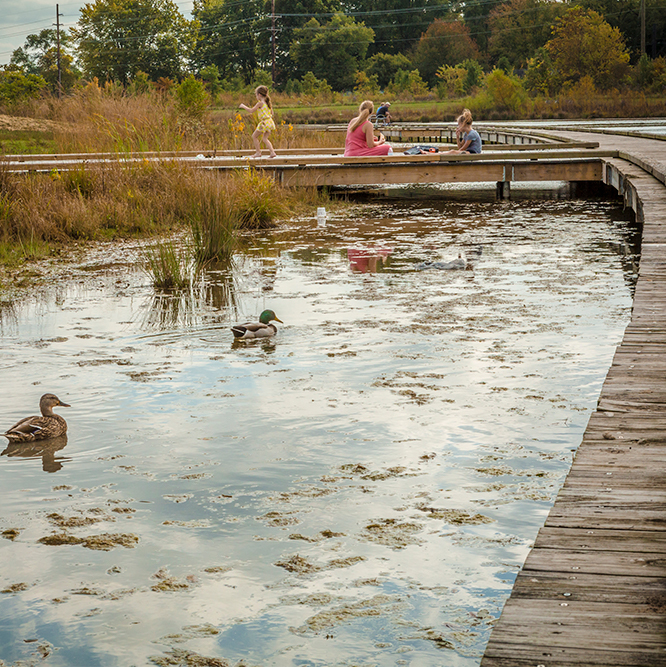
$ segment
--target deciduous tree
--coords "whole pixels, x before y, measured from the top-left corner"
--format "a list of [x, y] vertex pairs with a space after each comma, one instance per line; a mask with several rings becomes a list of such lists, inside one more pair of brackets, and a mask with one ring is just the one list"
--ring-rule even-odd
[[269, 57], [270, 27], [270, 18], [264, 10], [265, 5], [264, 0], [195, 0], [192, 15], [199, 23], [194, 60], [200, 68], [215, 64], [222, 78], [229, 78], [240, 74], [247, 84], [253, 81], [255, 70], [266, 65]]
[[357, 23], [353, 18], [340, 14], [335, 14], [328, 23], [322, 25], [314, 17], [301, 28], [294, 32], [294, 40], [291, 45], [290, 54], [299, 72], [311, 71], [319, 78], [326, 79], [335, 90], [353, 89], [355, 74], [365, 59], [369, 45], [374, 39], [374, 32], [362, 23]]
[[449, 65], [454, 66], [467, 59], [478, 60], [480, 55], [477, 46], [470, 35], [469, 28], [460, 20], [447, 21], [438, 19], [433, 22], [422, 36], [414, 52], [413, 60], [424, 78], [430, 85], [435, 85], [437, 81], [436, 72], [441, 65]]
[[379, 85], [382, 89], [386, 87], [394, 77], [399, 70], [412, 70], [413, 66], [410, 60], [402, 53], [393, 54], [385, 53], [376, 53], [367, 60], [365, 70], [369, 77], [376, 76]]
[[494, 63], [505, 56], [513, 67], [525, 67], [528, 61], [539, 48], [543, 47], [550, 37], [552, 24], [564, 12], [564, 5], [546, 0], [510, 0], [492, 9], [488, 20], [490, 35], [488, 45], [488, 51]]
[[[294, 31], [302, 27], [313, 17], [318, 17], [319, 21], [326, 22], [335, 12], [343, 12], [345, 7], [342, 0], [275, 0], [276, 28], [276, 75], [277, 81], [283, 84], [299, 75], [299, 70], [291, 58], [289, 53], [291, 43], [295, 40]], [[265, 15], [270, 16], [272, 8], [272, 0], [265, 0]], [[269, 29], [268, 39], [270, 43], [271, 34]]]
[[84, 73], [89, 78], [97, 77], [101, 81], [116, 81], [125, 86], [138, 71], [144, 71], [153, 81], [163, 77], [178, 78], [182, 72], [193, 42], [192, 25], [182, 16], [173, 0], [96, 0], [82, 7], [78, 25], [70, 30], [77, 44], [78, 58]]
[[590, 76], [599, 89], [608, 89], [618, 84], [628, 70], [629, 57], [621, 32], [611, 26], [595, 11], [588, 11], [576, 6], [569, 9], [557, 22], [553, 30], [553, 37], [546, 45], [546, 49], [550, 55], [555, 66], [565, 83], [575, 83], [585, 76]]
[[347, 7], [353, 9], [365, 23], [375, 31], [375, 41], [369, 48], [369, 55], [382, 52], [394, 54], [407, 53], [415, 46], [421, 35], [435, 19], [453, 18], [452, 10], [453, 4], [448, 0], [356, 0], [352, 3], [346, 2]]
[[[57, 35], [55, 29], [44, 29], [38, 33], [29, 35], [26, 39], [24, 46], [17, 49], [12, 53], [10, 64], [18, 67], [28, 74], [35, 74], [43, 77], [52, 92], [57, 92], [58, 74]], [[60, 78], [62, 90], [69, 90], [81, 75], [74, 67], [71, 52], [72, 41], [68, 33], [61, 30], [60, 37]]]

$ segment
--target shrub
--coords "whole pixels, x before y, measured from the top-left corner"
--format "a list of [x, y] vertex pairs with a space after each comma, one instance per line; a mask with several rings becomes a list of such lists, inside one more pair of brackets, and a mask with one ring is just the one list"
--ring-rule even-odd
[[12, 104], [32, 98], [37, 98], [47, 88], [47, 82], [41, 75], [31, 74], [25, 74], [19, 71], [0, 71], [0, 103]]
[[176, 88], [177, 110], [184, 116], [198, 119], [202, 118], [210, 103], [210, 98], [203, 83], [190, 75], [181, 82]]
[[206, 87], [207, 90], [211, 96], [216, 96], [222, 89], [219, 70], [217, 66], [212, 64], [201, 69], [199, 73], [201, 79]]
[[424, 97], [428, 95], [429, 91], [428, 87], [421, 77], [419, 71], [416, 69], [411, 71], [399, 70], [396, 74], [393, 80], [386, 91], [394, 95], [398, 95], [402, 93], [406, 93], [414, 97]]
[[452, 97], [460, 97], [464, 91], [464, 82], [468, 72], [461, 65], [454, 67], [447, 65], [443, 65], [437, 70], [436, 75], [439, 80], [437, 87], [438, 96], [441, 98]]
[[355, 84], [354, 88], [355, 92], [361, 93], [369, 97], [371, 97], [379, 94], [380, 90], [376, 74], [370, 75], [369, 77], [365, 71], [357, 71], [355, 75]]
[[485, 88], [491, 105], [496, 109], [504, 112], [508, 112], [515, 117], [523, 116], [527, 111], [529, 100], [527, 93], [521, 83], [516, 77], [507, 75], [501, 70], [495, 69], [486, 77], [485, 84]]
[[465, 93], [470, 93], [475, 88], [482, 84], [483, 77], [483, 70], [478, 61], [470, 59], [462, 61], [461, 66], [466, 70], [466, 74], [463, 85]]

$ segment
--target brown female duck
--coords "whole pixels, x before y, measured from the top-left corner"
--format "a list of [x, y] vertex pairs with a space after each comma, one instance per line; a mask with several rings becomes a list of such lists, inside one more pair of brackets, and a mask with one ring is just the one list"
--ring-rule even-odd
[[40, 400], [40, 406], [41, 416], [33, 416], [22, 419], [7, 430], [3, 435], [11, 442], [17, 443], [55, 438], [66, 433], [67, 429], [67, 423], [61, 416], [53, 412], [53, 407], [57, 406], [70, 407], [53, 394], [44, 394]]

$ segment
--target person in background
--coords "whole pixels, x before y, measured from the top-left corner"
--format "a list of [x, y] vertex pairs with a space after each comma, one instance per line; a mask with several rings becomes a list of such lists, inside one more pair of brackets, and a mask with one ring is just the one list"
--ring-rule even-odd
[[377, 117], [377, 121], [381, 121], [385, 124], [390, 124], [391, 120], [391, 115], [389, 111], [389, 107], [391, 106], [391, 102], [383, 102], [381, 106], [378, 108], [376, 116]]
[[259, 121], [252, 137], [255, 147], [255, 154], [251, 156], [257, 158], [262, 156], [260, 143], [263, 139], [264, 143], [269, 150], [269, 157], [273, 158], [277, 156], [272, 144], [268, 138], [270, 132], [276, 129], [275, 123], [273, 118], [272, 105], [269, 94], [268, 87], [261, 85], [255, 89], [255, 95], [258, 102], [251, 108], [242, 103], [238, 107], [251, 113], [258, 112]]
[[393, 155], [392, 147], [386, 143], [384, 135], [380, 132], [378, 137], [374, 136], [373, 126], [369, 119], [374, 109], [373, 101], [364, 100], [359, 107], [359, 114], [350, 121], [347, 130], [344, 156], [372, 156]]
[[453, 154], [480, 154], [482, 151], [482, 141], [478, 132], [472, 128], [473, 117], [470, 110], [465, 108], [457, 120], [456, 134], [457, 144], [457, 148], [447, 152]]

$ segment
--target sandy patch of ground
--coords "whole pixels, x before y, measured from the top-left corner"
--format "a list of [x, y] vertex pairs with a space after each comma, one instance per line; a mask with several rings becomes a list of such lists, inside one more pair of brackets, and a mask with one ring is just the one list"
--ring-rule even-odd
[[11, 116], [0, 114], [0, 130], [17, 131], [40, 131], [45, 132], [52, 131], [60, 127], [61, 124], [51, 120]]

